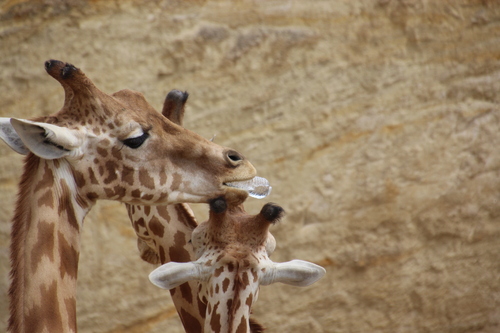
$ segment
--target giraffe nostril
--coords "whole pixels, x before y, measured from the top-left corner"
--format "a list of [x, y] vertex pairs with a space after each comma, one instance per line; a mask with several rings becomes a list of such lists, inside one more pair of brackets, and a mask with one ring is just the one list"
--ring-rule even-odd
[[226, 158], [227, 160], [230, 164], [235, 166], [239, 164], [240, 161], [244, 160], [244, 157], [236, 151], [231, 150], [226, 153]]
[[242, 158], [240, 156], [236, 155], [228, 155], [229, 159], [232, 161], [236, 162], [242, 160]]

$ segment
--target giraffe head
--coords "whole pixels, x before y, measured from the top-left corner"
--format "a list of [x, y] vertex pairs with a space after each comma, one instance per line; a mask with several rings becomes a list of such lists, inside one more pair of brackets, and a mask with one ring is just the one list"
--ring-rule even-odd
[[[65, 101], [61, 110], [50, 116], [40, 117], [32, 121], [13, 118], [0, 118], [0, 137], [18, 153], [36, 156], [40, 159], [52, 161], [58, 166], [66, 166], [62, 172], [73, 178], [79, 197], [90, 202], [100, 199], [118, 200], [129, 203], [160, 204], [179, 202], [204, 202], [227, 191], [242, 192], [226, 184], [252, 179], [256, 173], [255, 169], [243, 156], [234, 150], [217, 145], [182, 127], [156, 111], [145, 99], [141, 93], [125, 90], [109, 95], [100, 91], [82, 71], [73, 65], [50, 59], [45, 64], [46, 71], [61, 84], [65, 92]], [[173, 109], [165, 105], [164, 109]]]
[[277, 282], [298, 286], [307, 286], [319, 280], [326, 272], [323, 268], [310, 262], [295, 260], [283, 263], [275, 263], [268, 258], [275, 248], [275, 239], [269, 232], [269, 227], [281, 219], [285, 211], [279, 206], [271, 203], [265, 204], [258, 215], [250, 215], [245, 212], [242, 203], [247, 194], [231, 193], [210, 201], [210, 211], [209, 220], [199, 225], [193, 232], [192, 243], [196, 253], [197, 261], [185, 263], [170, 262], [154, 270], [149, 277], [151, 282], [161, 288], [170, 289], [190, 280], [199, 280], [201, 297], [207, 304], [205, 332], [250, 332], [250, 313], [252, 305], [257, 299], [260, 285], [267, 285]]

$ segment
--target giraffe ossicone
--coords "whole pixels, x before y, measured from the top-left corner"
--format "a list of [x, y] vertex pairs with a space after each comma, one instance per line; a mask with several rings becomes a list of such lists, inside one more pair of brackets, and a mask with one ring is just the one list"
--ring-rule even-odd
[[256, 169], [239, 153], [211, 142], [173, 122], [153, 108], [140, 93], [129, 90], [122, 90], [110, 95], [100, 91], [81, 70], [70, 64], [55, 60], [45, 62], [46, 72], [61, 84], [65, 92], [65, 100], [61, 110], [51, 115], [28, 120], [12, 118], [0, 118], [0, 138], [18, 153], [25, 155], [23, 174], [20, 181], [11, 234], [11, 284], [9, 289], [10, 313], [8, 328], [9, 332], [76, 332], [76, 285], [80, 245], [80, 235], [84, 217], [99, 199], [120, 201], [129, 204], [166, 205], [181, 202], [206, 202], [215, 196], [227, 193], [247, 193], [240, 189], [230, 188], [226, 183], [246, 181], [255, 177]]
[[250, 309], [257, 299], [260, 285], [267, 285], [278, 282], [301, 287], [308, 286], [322, 278], [326, 272], [324, 268], [313, 263], [301, 260], [294, 260], [282, 263], [275, 263], [269, 257], [275, 249], [275, 240], [269, 232], [269, 227], [281, 219], [285, 211], [280, 206], [270, 203], [264, 205], [259, 214], [251, 216], [245, 212], [242, 204], [247, 195], [229, 194], [210, 201], [210, 213], [208, 221], [201, 224], [193, 231], [192, 242], [197, 260], [189, 262], [169, 262], [155, 269], [149, 276], [150, 282], [163, 289], [172, 289], [186, 282], [194, 280], [198, 281], [200, 288], [200, 296], [207, 305], [204, 332], [252, 332], [250, 321]]

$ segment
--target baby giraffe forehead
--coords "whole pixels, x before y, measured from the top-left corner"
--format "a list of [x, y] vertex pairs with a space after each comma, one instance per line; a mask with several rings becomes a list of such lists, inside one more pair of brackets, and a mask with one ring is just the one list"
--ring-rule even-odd
[[210, 223], [215, 221], [209, 221], [210, 227], [206, 231], [210, 242], [232, 245], [233, 246], [257, 246], [262, 244], [267, 236], [269, 224], [259, 223], [261, 222], [258, 216], [244, 215], [239, 215], [235, 216], [225, 216], [223, 223]]
[[227, 250], [213, 257], [207, 261], [206, 265], [212, 267], [213, 272], [212, 277], [217, 280], [221, 276], [229, 274], [235, 276], [242, 274], [251, 274], [254, 278], [255, 282], [257, 282], [257, 277], [262, 267], [266, 265], [268, 258], [264, 251], [240, 251], [236, 249], [227, 249]]

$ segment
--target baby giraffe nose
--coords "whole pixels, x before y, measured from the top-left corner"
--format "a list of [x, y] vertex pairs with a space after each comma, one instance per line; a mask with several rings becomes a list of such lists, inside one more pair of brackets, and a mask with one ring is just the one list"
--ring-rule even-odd
[[228, 164], [233, 167], [236, 167], [242, 163], [245, 159], [245, 157], [239, 153], [233, 150], [229, 150], [225, 152], [225, 158]]

